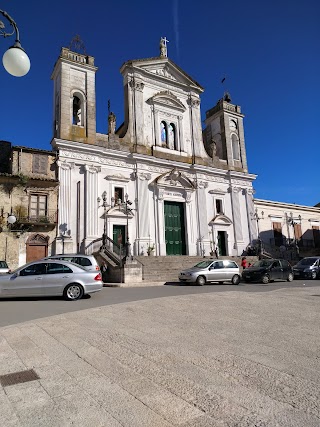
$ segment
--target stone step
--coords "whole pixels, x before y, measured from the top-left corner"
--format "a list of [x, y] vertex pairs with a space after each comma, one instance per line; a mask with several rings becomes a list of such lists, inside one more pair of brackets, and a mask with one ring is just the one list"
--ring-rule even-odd
[[[181, 271], [192, 267], [200, 261], [215, 259], [210, 257], [190, 256], [141, 256], [135, 257], [142, 265], [143, 271], [142, 276], [144, 281], [178, 281], [179, 274]], [[227, 256], [225, 257], [219, 257], [219, 259], [232, 259], [240, 266], [242, 257], [231, 257]], [[252, 263], [256, 261], [257, 257], [246, 257], [248, 262]]]

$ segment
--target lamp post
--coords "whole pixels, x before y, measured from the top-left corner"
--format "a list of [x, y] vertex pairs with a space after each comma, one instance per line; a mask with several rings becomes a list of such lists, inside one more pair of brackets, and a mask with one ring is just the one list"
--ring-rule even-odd
[[[102, 193], [102, 206], [104, 209], [104, 229], [102, 237], [102, 248], [104, 248], [105, 250], [106, 244], [107, 233], [106, 218], [106, 210], [109, 205], [108, 206], [107, 197], [107, 192], [105, 191]], [[98, 198], [98, 202], [100, 202], [101, 200], [100, 198]]]
[[126, 218], [126, 258], [128, 261], [131, 257], [131, 245], [129, 239], [129, 227], [128, 229], [129, 221], [129, 214], [131, 214], [132, 210], [129, 206], [133, 205], [132, 204], [132, 203], [129, 199], [129, 197], [127, 193], [125, 195], [125, 202], [121, 203], [121, 205], [125, 212]]
[[301, 224], [301, 215], [299, 214], [296, 220], [295, 217], [294, 219], [292, 212], [291, 212], [289, 217], [286, 212], [286, 217], [287, 223], [293, 227], [293, 239], [296, 252], [298, 257], [299, 257], [299, 248], [296, 234], [296, 230], [295, 226], [299, 224]]
[[259, 221], [262, 219], [264, 219], [264, 211], [262, 211], [259, 217], [258, 208], [256, 208], [254, 213], [252, 214], [251, 212], [252, 220], [255, 220], [257, 224], [257, 231], [258, 235], [259, 249], [258, 248], [259, 256], [262, 252], [263, 254], [263, 244], [262, 240], [260, 236], [260, 232]]
[[8, 20], [10, 24], [14, 31], [8, 33], [5, 31], [5, 27], [4, 23], [0, 20], [0, 35], [4, 37], [8, 37], [15, 34], [15, 43], [4, 53], [2, 61], [4, 67], [8, 73], [16, 77], [20, 77], [25, 75], [29, 72], [30, 66], [30, 60], [28, 56], [22, 47], [20, 41], [19, 31], [16, 23], [10, 15], [6, 12], [0, 9], [0, 13]]

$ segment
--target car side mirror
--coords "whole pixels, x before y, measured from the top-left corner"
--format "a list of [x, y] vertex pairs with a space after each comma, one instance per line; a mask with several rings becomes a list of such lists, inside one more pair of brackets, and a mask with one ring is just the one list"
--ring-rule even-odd
[[12, 274], [10, 279], [14, 279], [18, 277], [18, 273], [14, 273], [13, 276]]

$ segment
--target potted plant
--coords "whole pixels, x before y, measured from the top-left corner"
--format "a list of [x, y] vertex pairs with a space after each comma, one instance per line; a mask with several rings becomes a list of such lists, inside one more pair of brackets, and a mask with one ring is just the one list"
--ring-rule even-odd
[[152, 246], [149, 245], [147, 250], [148, 256], [154, 256], [154, 253], [155, 247], [152, 243]]

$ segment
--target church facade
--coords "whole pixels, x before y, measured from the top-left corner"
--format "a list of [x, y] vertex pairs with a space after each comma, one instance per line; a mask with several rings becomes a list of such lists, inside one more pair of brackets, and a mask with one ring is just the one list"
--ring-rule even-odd
[[257, 236], [256, 222], [251, 220], [254, 210], [252, 184], [256, 177], [248, 172], [243, 125], [243, 115], [239, 106], [232, 104], [228, 94], [206, 113], [205, 128], [202, 129], [200, 106], [203, 87], [167, 57], [166, 41], [161, 39], [159, 57], [126, 61], [121, 68], [125, 96], [124, 121], [117, 129], [115, 115], [110, 111], [108, 134], [96, 133], [95, 74], [97, 70], [92, 57], [63, 48], [53, 70], [52, 78], [54, 85], [53, 138], [51, 143], [58, 156], [59, 196], [58, 234], [56, 241], [56, 251], [92, 253], [101, 242], [102, 238], [129, 246], [131, 255], [146, 255], [153, 251], [155, 255], [211, 255], [216, 249], [220, 255], [239, 256]]

